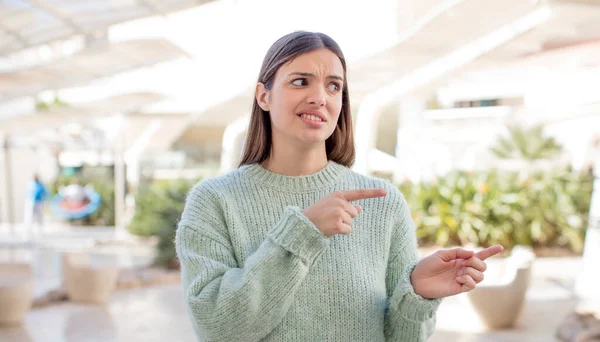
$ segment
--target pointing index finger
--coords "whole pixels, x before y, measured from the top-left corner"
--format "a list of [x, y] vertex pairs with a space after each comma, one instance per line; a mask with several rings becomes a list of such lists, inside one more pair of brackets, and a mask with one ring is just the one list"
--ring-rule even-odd
[[382, 188], [377, 189], [366, 189], [348, 190], [340, 192], [345, 199], [350, 202], [362, 199], [383, 197], [387, 195], [387, 191]]
[[495, 245], [490, 247], [489, 247], [476, 253], [475, 254], [476, 257], [483, 261], [484, 260], [503, 251], [503, 249], [504, 249], [502, 245]]

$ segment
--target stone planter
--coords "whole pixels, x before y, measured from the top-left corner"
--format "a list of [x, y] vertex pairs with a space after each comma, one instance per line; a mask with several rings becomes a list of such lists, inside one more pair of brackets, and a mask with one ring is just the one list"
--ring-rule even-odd
[[101, 265], [93, 263], [90, 259], [88, 254], [84, 252], [82, 253], [67, 253], [62, 256], [63, 278], [63, 285], [66, 290], [69, 299], [76, 302], [83, 302], [99, 304], [104, 304], [115, 289], [119, 273], [119, 268], [115, 265]]
[[19, 325], [30, 308], [33, 301], [33, 273], [31, 265], [27, 264], [0, 264], [0, 326], [15, 325]]
[[513, 249], [511, 256], [505, 260], [501, 261], [501, 276], [494, 278], [487, 278], [466, 294], [468, 298], [484, 325], [489, 329], [503, 329], [513, 327], [521, 312], [524, 304], [526, 293], [530, 283], [532, 264], [535, 256], [530, 248], [518, 246]]

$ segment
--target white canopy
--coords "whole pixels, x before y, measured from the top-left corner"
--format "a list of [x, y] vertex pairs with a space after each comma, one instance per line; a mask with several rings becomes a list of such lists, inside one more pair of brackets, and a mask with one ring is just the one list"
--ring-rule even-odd
[[86, 48], [71, 56], [54, 60], [48, 63], [16, 71], [0, 73], [0, 102], [22, 96], [31, 96], [45, 90], [71, 87], [84, 84], [100, 78], [111, 76], [119, 73], [187, 56], [186, 53], [165, 39], [149, 39], [147, 40], [136, 40], [117, 43], [104, 43]]
[[164, 15], [171, 12], [186, 9], [212, 1], [208, 0], [115, 0], [108, 1], [102, 0], [88, 0], [84, 1], [74, 0], [12, 0], [0, 2], [0, 56], [35, 46], [69, 38], [76, 35], [87, 34], [93, 34], [99, 31], [106, 30], [109, 26], [135, 19], [157, 15]]

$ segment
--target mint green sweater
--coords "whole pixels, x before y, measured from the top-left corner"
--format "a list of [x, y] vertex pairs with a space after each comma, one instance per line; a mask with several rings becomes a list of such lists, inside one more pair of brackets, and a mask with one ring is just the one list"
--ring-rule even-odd
[[[176, 235], [176, 249], [181, 263], [185, 302], [199, 341], [366, 341], [424, 341], [433, 333], [436, 312], [441, 300], [426, 299], [416, 294], [410, 282], [410, 274], [417, 262], [417, 256], [415, 228], [406, 203], [400, 192], [385, 181], [360, 175], [331, 160], [324, 169], [308, 176], [287, 176], [270, 172], [258, 164], [246, 165], [225, 175], [199, 182], [189, 193]], [[367, 188], [387, 188], [387, 197], [361, 200], [351, 203], [361, 205], [362, 211], [354, 221], [351, 234], [326, 237], [300, 211], [334, 191]]]

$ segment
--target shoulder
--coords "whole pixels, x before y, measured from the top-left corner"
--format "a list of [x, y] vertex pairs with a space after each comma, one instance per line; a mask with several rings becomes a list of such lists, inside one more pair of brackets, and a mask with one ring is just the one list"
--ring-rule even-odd
[[227, 234], [226, 221], [226, 213], [228, 209], [232, 210], [231, 204], [236, 202], [227, 200], [231, 197], [234, 190], [231, 188], [236, 187], [237, 172], [235, 170], [226, 174], [214, 177], [206, 178], [195, 184], [189, 191], [186, 198], [185, 206], [178, 224], [178, 234], [183, 234], [187, 232], [193, 232], [217, 241], [225, 242]]
[[203, 179], [197, 183], [189, 190], [186, 198], [185, 209], [183, 215], [185, 217], [190, 216], [196, 218], [201, 215], [209, 215], [213, 217], [220, 218], [224, 201], [232, 191], [231, 189], [235, 183], [234, 171], [223, 175]]
[[225, 174], [204, 179], [195, 184], [190, 190], [188, 194], [188, 200], [200, 199], [204, 200], [217, 199], [227, 195], [233, 189], [239, 187], [239, 182], [242, 181], [242, 175], [238, 168]]
[[247, 181], [242, 169], [240, 168], [221, 175], [207, 178], [206, 178], [195, 184], [189, 191], [186, 198], [186, 207], [187, 211], [208, 212], [217, 213], [220, 218], [224, 217], [224, 210], [234, 210], [233, 207], [239, 203], [239, 198], [249, 191], [246, 185]]

